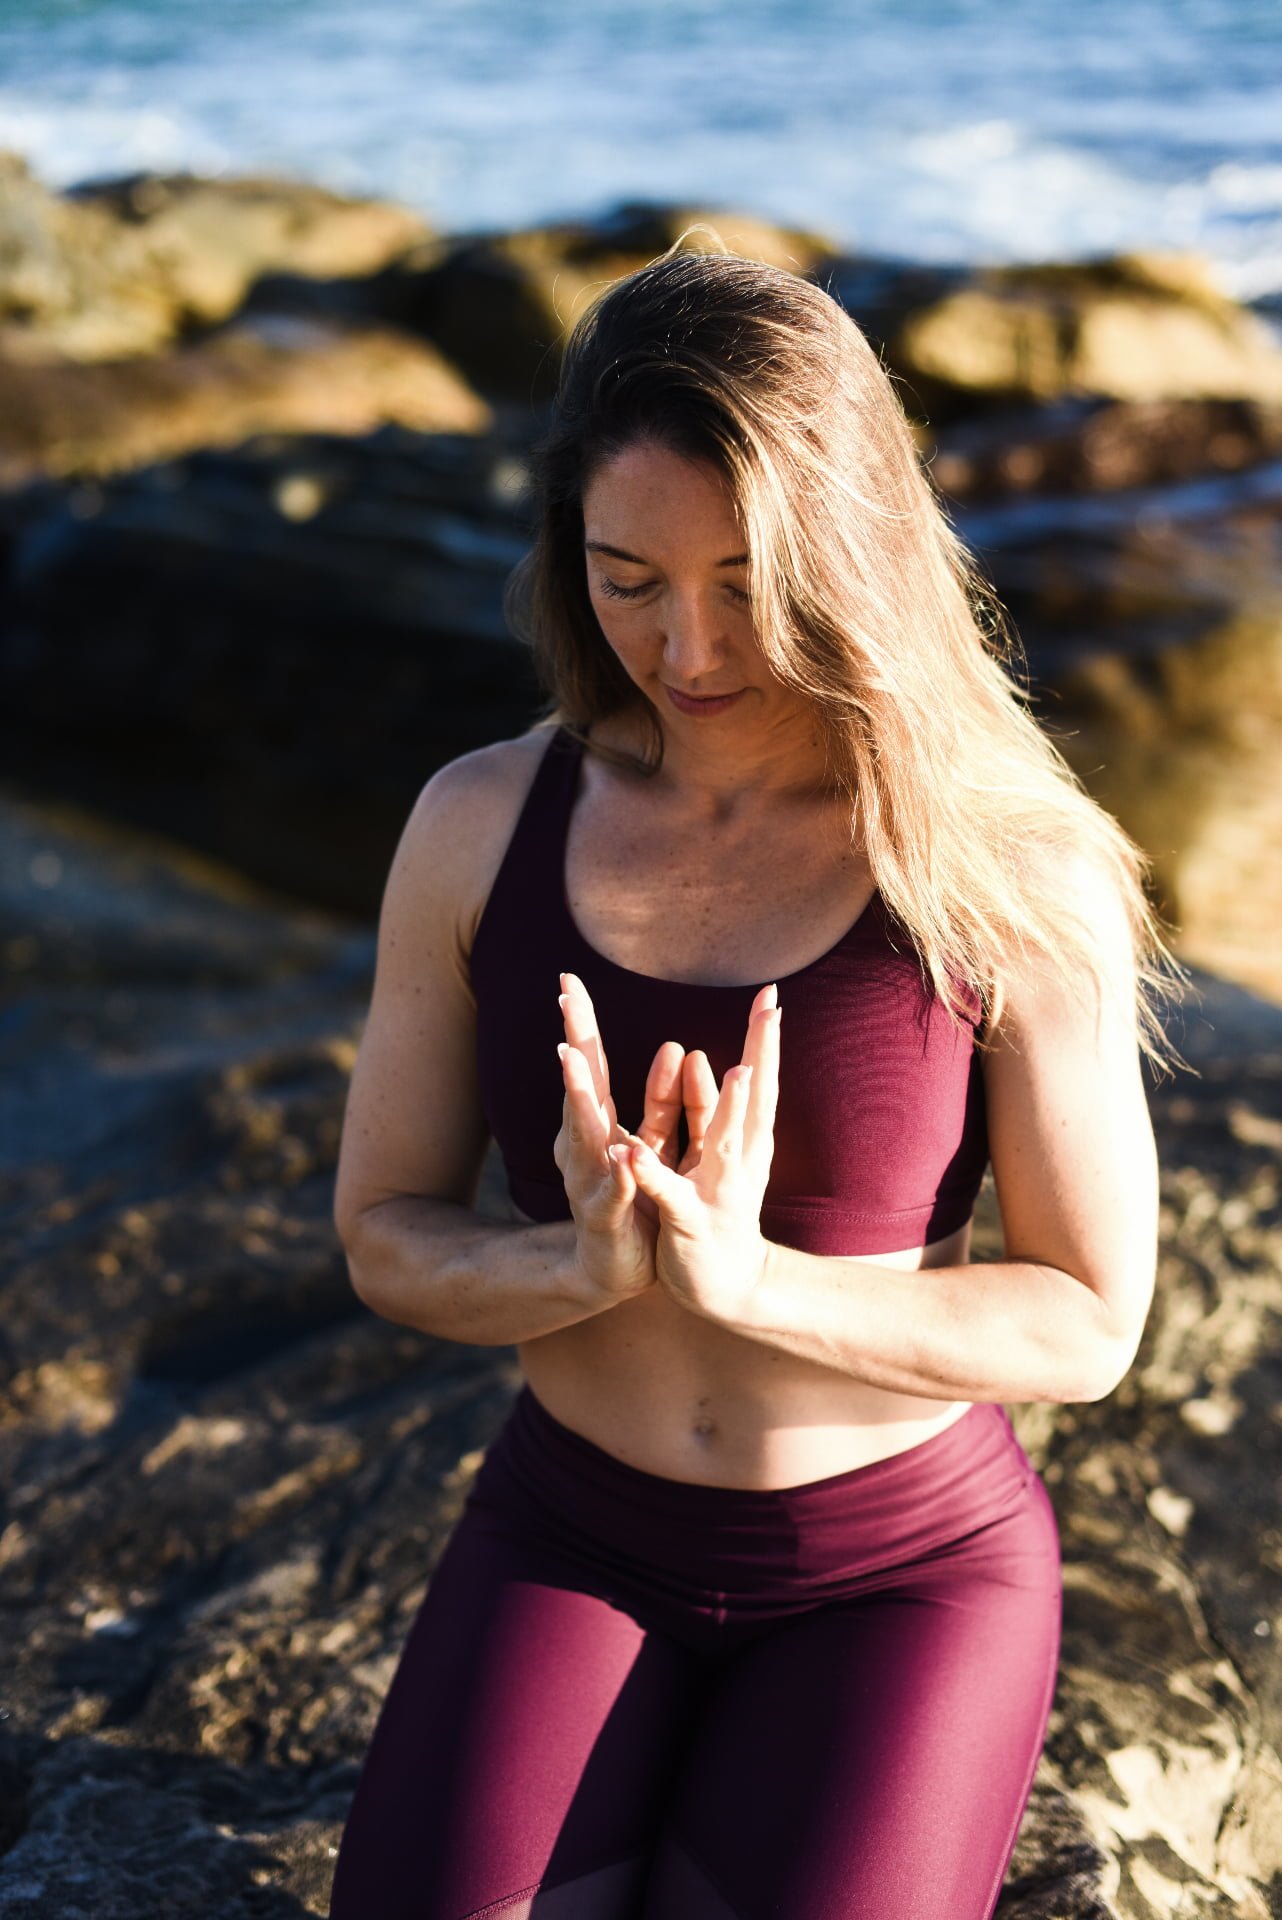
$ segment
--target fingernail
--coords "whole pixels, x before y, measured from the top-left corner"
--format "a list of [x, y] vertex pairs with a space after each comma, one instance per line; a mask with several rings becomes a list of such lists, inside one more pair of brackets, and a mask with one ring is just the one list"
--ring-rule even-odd
[[557, 1052], [559, 1058], [563, 1063], [569, 1050], [567, 1044], [563, 1042], [557, 1044]]

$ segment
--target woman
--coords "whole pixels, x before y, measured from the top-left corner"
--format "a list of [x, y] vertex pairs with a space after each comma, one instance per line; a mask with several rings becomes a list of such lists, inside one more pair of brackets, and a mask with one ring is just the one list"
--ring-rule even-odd
[[[1131, 1364], [1155, 1280], [1156, 1168], [1139, 1061], [1162, 1050], [1152, 1001], [1171, 964], [1141, 889], [1138, 850], [1083, 792], [1029, 715], [1001, 659], [1001, 628], [932, 492], [893, 388], [854, 322], [816, 285], [731, 255], [672, 252], [614, 286], [576, 326], [537, 467], [542, 517], [511, 595], [555, 704], [550, 723], [449, 764], [425, 785], [393, 862], [381, 919], [376, 983], [346, 1115], [335, 1212], [357, 1292], [376, 1313], [455, 1341], [516, 1346], [526, 1381], [436, 1569], [383, 1706], [339, 1850], [333, 1920], [819, 1920], [963, 1920], [992, 1913], [1047, 1729], [1058, 1656], [1061, 1578], [1054, 1515], [1001, 1403], [1102, 1398]], [[970, 1210], [990, 1157], [1005, 1235], [1002, 1261], [968, 1265]], [[513, 1220], [483, 1220], [471, 1206], [491, 1133], [507, 1163]]]

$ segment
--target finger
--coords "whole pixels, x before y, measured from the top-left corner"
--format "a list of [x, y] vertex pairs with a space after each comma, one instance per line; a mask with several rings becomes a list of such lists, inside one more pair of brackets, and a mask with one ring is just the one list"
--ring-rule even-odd
[[613, 1143], [606, 1150], [611, 1171], [615, 1196], [624, 1205], [633, 1201], [638, 1193], [637, 1184], [632, 1164], [629, 1144], [625, 1141]]
[[665, 1164], [676, 1167], [678, 1157], [678, 1134], [682, 1103], [684, 1049], [676, 1041], [663, 1042], [657, 1051], [646, 1081], [644, 1117], [637, 1129], [638, 1136], [658, 1154]]
[[713, 1158], [725, 1164], [740, 1158], [743, 1153], [743, 1133], [754, 1072], [752, 1065], [740, 1063], [728, 1070], [723, 1079], [720, 1096], [706, 1131], [701, 1167]]
[[586, 1193], [581, 1190], [578, 1194], [580, 1208], [586, 1207], [581, 1217], [597, 1231], [612, 1231], [621, 1226], [634, 1206], [641, 1203], [648, 1207], [653, 1204], [640, 1195], [627, 1155], [626, 1142], [621, 1158], [619, 1143], [610, 1143], [605, 1148], [603, 1159], [603, 1178]]
[[587, 1061], [578, 1049], [567, 1043], [559, 1043], [558, 1054], [561, 1062], [565, 1092], [565, 1121], [571, 1145], [584, 1147], [595, 1156], [602, 1156], [610, 1139], [612, 1127], [600, 1105]]
[[698, 1202], [698, 1197], [690, 1181], [664, 1164], [657, 1154], [636, 1136], [630, 1136], [625, 1145], [630, 1154], [631, 1169], [640, 1193], [653, 1201], [661, 1220], [670, 1220], [675, 1226], [688, 1223]]
[[695, 1155], [702, 1153], [707, 1127], [717, 1104], [718, 1088], [708, 1057], [701, 1049], [686, 1054], [683, 1064], [682, 1095], [689, 1135], [689, 1151]]
[[756, 1065], [755, 1039], [760, 1035], [763, 1014], [778, 1007], [778, 990], [776, 984], [772, 983], [757, 990], [750, 1008], [745, 1042], [741, 1057], [743, 1063]]
[[563, 1015], [567, 1041], [582, 1053], [589, 1066], [598, 1100], [614, 1114], [610, 1101], [610, 1086], [608, 1064], [600, 1034], [594, 1005], [581, 979], [573, 973], [563, 973], [559, 976], [562, 990], [557, 1000]]
[[773, 1155], [775, 1115], [777, 1111], [781, 1017], [776, 986], [772, 984], [760, 990], [753, 1003], [742, 1058], [753, 1070], [749, 1100], [744, 1123], [743, 1150], [749, 1158], [763, 1157], [767, 1165]]

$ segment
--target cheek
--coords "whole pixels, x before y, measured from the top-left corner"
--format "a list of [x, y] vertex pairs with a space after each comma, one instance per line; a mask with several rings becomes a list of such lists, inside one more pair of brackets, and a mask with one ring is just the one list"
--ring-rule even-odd
[[620, 615], [619, 609], [607, 601], [593, 598], [593, 607], [601, 631], [607, 643], [625, 666], [640, 659], [647, 649], [644, 621], [634, 613]]

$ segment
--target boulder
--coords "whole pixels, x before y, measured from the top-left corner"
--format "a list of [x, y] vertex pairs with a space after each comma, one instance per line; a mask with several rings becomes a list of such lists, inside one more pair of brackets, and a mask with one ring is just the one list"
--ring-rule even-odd
[[1167, 486], [1207, 474], [1241, 472], [1282, 455], [1282, 403], [1230, 400], [1111, 401], [1096, 399], [1062, 399], [1045, 405], [1000, 409], [935, 428], [920, 425], [917, 442], [942, 493], [963, 502], [1002, 500], [1021, 495], [1078, 495]]
[[157, 282], [167, 288], [174, 307], [188, 323], [213, 324], [237, 312], [252, 285], [268, 272], [321, 281], [363, 278], [412, 249], [422, 263], [439, 245], [433, 231], [417, 212], [386, 201], [340, 195], [307, 181], [256, 177], [202, 178], [197, 176], [145, 174], [86, 184], [71, 191], [75, 205], [104, 210], [136, 236]]
[[1078, 264], [992, 268], [906, 317], [886, 346], [891, 363], [928, 401], [935, 396], [955, 407], [968, 400], [1054, 400], [1062, 395], [1089, 394], [1140, 402], [1180, 399], [1246, 399], [1275, 404], [1282, 400], [1282, 350], [1264, 319], [1217, 290], [1204, 264], [1186, 256], [1134, 255]]
[[329, 279], [370, 274], [395, 256], [416, 248], [427, 258], [434, 242], [420, 216], [384, 202], [342, 197], [309, 184], [257, 179], [204, 181], [185, 176], [145, 176], [94, 185], [60, 197], [41, 185], [17, 155], [0, 153], [0, 355], [23, 364], [44, 359], [98, 361], [156, 352], [185, 333], [232, 315], [258, 277], [272, 270]]
[[261, 433], [315, 432], [360, 435], [390, 421], [424, 432], [482, 432], [492, 424], [492, 411], [430, 344], [394, 329], [258, 315], [162, 355], [85, 363], [64, 357], [27, 366], [0, 358], [0, 487], [16, 487], [41, 474], [60, 477], [99, 476], [165, 460], [198, 448], [232, 447]]
[[146, 273], [145, 248], [103, 207], [77, 205], [46, 190], [17, 155], [0, 151], [0, 354], [23, 362], [48, 354], [88, 360], [151, 352], [173, 337], [177, 320], [170, 297]]
[[512, 638], [503, 619], [503, 585], [528, 544], [522, 441], [467, 433], [424, 435], [389, 426], [367, 437], [270, 437], [64, 490], [43, 483], [8, 501], [9, 569], [0, 634], [0, 751], [12, 776], [141, 825], [166, 829], [267, 883], [347, 912], [375, 913], [387, 858], [421, 783], [446, 759], [530, 722], [540, 699], [527, 650]]
[[956, 509], [957, 525], [975, 547], [1025, 646], [1037, 715], [1091, 791], [1114, 813], [1151, 858], [1154, 891], [1185, 957], [1271, 997], [1282, 997], [1282, 866], [1282, 790], [1276, 772], [1282, 745], [1282, 494], [1266, 466], [1142, 492], [1024, 497]]
[[1155, 888], [1177, 929], [1181, 955], [1282, 1000], [1282, 786], [1277, 775], [1282, 746], [1282, 593], [1272, 607], [1244, 608], [1206, 635], [1152, 655], [1096, 651], [1056, 675], [1052, 722], [1069, 761], [1152, 857]]

